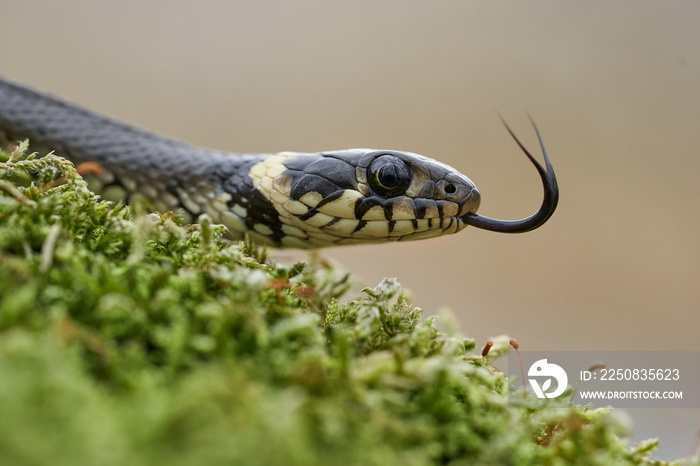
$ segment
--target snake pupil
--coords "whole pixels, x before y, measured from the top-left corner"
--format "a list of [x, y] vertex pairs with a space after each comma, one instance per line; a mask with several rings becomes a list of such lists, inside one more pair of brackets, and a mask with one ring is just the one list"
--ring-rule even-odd
[[390, 189], [397, 187], [401, 183], [400, 176], [399, 167], [394, 164], [389, 163], [382, 166], [379, 170], [377, 177], [379, 183], [384, 187]]
[[390, 197], [401, 195], [406, 192], [412, 180], [412, 173], [407, 164], [397, 157], [389, 154], [385, 154], [374, 159], [368, 168], [368, 177], [369, 184], [373, 191], [379, 196]]

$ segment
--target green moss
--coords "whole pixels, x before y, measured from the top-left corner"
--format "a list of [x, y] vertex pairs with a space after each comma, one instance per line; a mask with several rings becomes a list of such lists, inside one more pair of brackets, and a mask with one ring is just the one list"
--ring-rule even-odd
[[[631, 450], [626, 447], [626, 425], [614, 411], [566, 407], [542, 409], [527, 399], [521, 407], [508, 407], [507, 396], [512, 384], [483, 357], [473, 354], [474, 341], [439, 334], [433, 318], [421, 319], [421, 311], [406, 301], [397, 280], [386, 280], [352, 300], [339, 301], [348, 289], [348, 277], [321, 263], [282, 266], [269, 262], [263, 249], [222, 240], [222, 228], [203, 216], [197, 225], [182, 226], [173, 214], [145, 214], [139, 205], [127, 208], [102, 201], [92, 193], [70, 163], [52, 154], [39, 159], [25, 156], [26, 146], [0, 156], [0, 348], [0, 459], [6, 464], [144, 464], [408, 464], [659, 464], [648, 459], [656, 444], [648, 441]], [[497, 342], [491, 355], [505, 352], [506, 340]]]

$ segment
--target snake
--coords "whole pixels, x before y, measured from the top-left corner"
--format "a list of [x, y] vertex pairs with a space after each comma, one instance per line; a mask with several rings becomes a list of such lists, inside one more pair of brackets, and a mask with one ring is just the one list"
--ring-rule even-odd
[[105, 199], [128, 202], [138, 195], [145, 197], [156, 211], [180, 213], [185, 222], [195, 222], [204, 214], [226, 227], [226, 236], [233, 241], [248, 237], [253, 243], [279, 248], [312, 248], [423, 239], [457, 233], [469, 225], [486, 230], [508, 233], [528, 232], [542, 226], [556, 210], [559, 194], [557, 180], [539, 131], [533, 123], [545, 161], [544, 168], [518, 139], [504, 121], [507, 130], [538, 171], [544, 187], [544, 200], [536, 213], [522, 220], [501, 220], [477, 214], [481, 199], [480, 192], [469, 178], [450, 166], [428, 157], [411, 152], [357, 148], [316, 152], [234, 153], [197, 147], [117, 121], [22, 84], [0, 77], [0, 142], [30, 140], [30, 149], [46, 148], [78, 165], [91, 162], [100, 166], [99, 175], [89, 175], [89, 187]]

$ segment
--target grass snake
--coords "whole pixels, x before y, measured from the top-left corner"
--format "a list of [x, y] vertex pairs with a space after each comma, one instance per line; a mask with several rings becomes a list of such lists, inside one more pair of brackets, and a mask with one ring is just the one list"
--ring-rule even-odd
[[237, 154], [195, 147], [130, 126], [84, 109], [50, 95], [0, 77], [0, 142], [30, 139], [32, 150], [39, 147], [52, 150], [78, 164], [92, 161], [100, 166], [100, 177], [90, 180], [90, 187], [107, 198], [127, 200], [136, 193], [145, 196], [158, 211], [179, 210], [191, 222], [204, 213], [226, 226], [230, 239], [241, 239], [247, 235], [256, 243], [277, 247], [312, 248], [340, 245], [412, 240], [455, 233], [470, 225], [488, 230], [512, 233], [530, 231], [544, 224], [554, 212], [558, 199], [557, 181], [539, 133], [535, 127], [545, 161], [544, 169], [505, 125], [509, 132], [537, 169], [544, 185], [544, 200], [539, 210], [527, 219], [512, 221], [498, 220], [476, 214], [481, 195], [471, 180], [450, 166], [418, 154], [389, 150], [355, 149], [310, 153], [284, 152], [272, 154]]

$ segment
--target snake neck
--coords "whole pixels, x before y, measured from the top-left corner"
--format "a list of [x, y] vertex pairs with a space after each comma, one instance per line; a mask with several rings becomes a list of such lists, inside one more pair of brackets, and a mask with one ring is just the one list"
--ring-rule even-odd
[[229, 228], [228, 237], [239, 239], [250, 233], [260, 235], [256, 240], [262, 244], [278, 245], [283, 234], [277, 214], [271, 203], [257, 192], [248, 174], [252, 166], [272, 155], [266, 154], [236, 154], [193, 147], [182, 142], [148, 132], [95, 113], [42, 92], [36, 91], [0, 78], [0, 143], [5, 146], [12, 141], [30, 139], [30, 151], [44, 153], [52, 151], [67, 158], [77, 165], [87, 162], [98, 163], [101, 173], [85, 175], [91, 189], [108, 200], [129, 202], [135, 195], [142, 195], [151, 202], [154, 209], [162, 211], [179, 210], [185, 222], [192, 222], [205, 213]]

